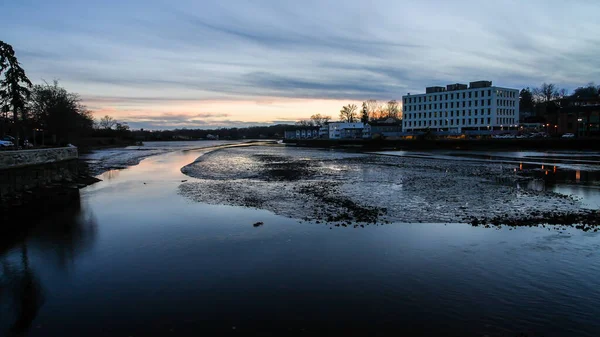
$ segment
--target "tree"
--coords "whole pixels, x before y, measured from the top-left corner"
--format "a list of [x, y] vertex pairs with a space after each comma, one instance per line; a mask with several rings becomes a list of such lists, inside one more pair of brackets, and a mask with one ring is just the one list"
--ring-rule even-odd
[[32, 90], [28, 106], [31, 114], [31, 119], [34, 127], [43, 129], [46, 134], [52, 135], [60, 143], [69, 143], [74, 142], [79, 138], [87, 133], [92, 131], [94, 122], [91, 113], [85, 106], [81, 104], [80, 99], [76, 94], [67, 92], [67, 90], [59, 86], [56, 80], [51, 84], [45, 83], [42, 85], [35, 85]]
[[376, 100], [371, 99], [366, 101], [366, 104], [370, 120], [376, 120], [382, 117], [382, 112], [383, 110], [381, 106]]
[[25, 109], [27, 100], [29, 99], [32, 84], [21, 67], [16, 57], [12, 46], [0, 40], [0, 75], [4, 74], [4, 79], [0, 80], [0, 109], [5, 117], [12, 109], [13, 117], [13, 122], [15, 126], [14, 132], [18, 139], [18, 129], [17, 125], [19, 121], [19, 113], [22, 121], [26, 120], [27, 115]]
[[367, 104], [368, 103], [364, 102], [362, 104], [361, 118], [361, 122], [365, 124], [369, 122], [369, 114]]
[[388, 100], [385, 110], [385, 118], [396, 118], [396, 120], [399, 116], [399, 106], [397, 101], [395, 100], [390, 100], [389, 102]]
[[312, 121], [313, 126], [322, 126], [327, 123], [328, 123], [331, 118], [330, 116], [323, 115], [319, 114], [315, 114], [310, 117], [311, 122]]
[[579, 87], [575, 89], [573, 94], [572, 97], [577, 98], [587, 98], [598, 97], [600, 94], [600, 86], [596, 86], [593, 82], [589, 82], [585, 87]]
[[534, 108], [534, 102], [533, 95], [529, 87], [528, 87], [526, 88], [525, 88], [520, 91], [519, 100], [519, 109], [520, 111], [533, 112]]
[[117, 121], [113, 118], [107, 115], [103, 117], [102, 117], [99, 122], [99, 127], [106, 130], [111, 129], [117, 124]]
[[354, 104], [350, 104], [348, 105], [343, 107], [340, 111], [340, 120], [345, 121], [350, 123], [354, 122], [357, 118], [357, 106]]
[[534, 96], [537, 102], [549, 102], [559, 97], [559, 90], [558, 90], [556, 85], [552, 83], [548, 84], [544, 82], [539, 88], [534, 88], [533, 93]]

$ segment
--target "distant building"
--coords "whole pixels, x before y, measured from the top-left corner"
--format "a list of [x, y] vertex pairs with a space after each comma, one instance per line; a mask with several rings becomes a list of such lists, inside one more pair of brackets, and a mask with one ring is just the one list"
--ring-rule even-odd
[[361, 122], [356, 123], [338, 122], [328, 122], [329, 139], [359, 139], [363, 137], [362, 134], [363, 134], [364, 124]]
[[444, 87], [426, 87], [426, 94], [408, 95], [403, 96], [403, 119], [402, 126], [404, 132], [424, 131], [428, 130], [452, 134], [468, 131], [514, 130], [518, 128], [519, 120], [519, 90], [493, 86], [491, 81], [479, 81], [468, 84], [451, 84]]
[[284, 136], [285, 139], [308, 139], [319, 138], [319, 128], [317, 127], [307, 127], [309, 128], [305, 128], [293, 130], [289, 130], [285, 131]]
[[326, 139], [329, 137], [329, 127], [327, 122], [326, 124], [325, 124], [319, 128], [319, 138]]
[[594, 97], [569, 97], [558, 101], [559, 108], [557, 116], [545, 116], [550, 125], [556, 125], [555, 130], [557, 134], [572, 133], [579, 137], [594, 136], [600, 136], [600, 96]]
[[402, 137], [402, 121], [392, 118], [385, 119], [387, 120], [373, 121], [365, 124], [363, 131], [363, 138], [370, 139], [374, 137], [379, 136], [386, 138]]
[[217, 135], [208, 134], [206, 137], [207, 140], [219, 140], [219, 136]]

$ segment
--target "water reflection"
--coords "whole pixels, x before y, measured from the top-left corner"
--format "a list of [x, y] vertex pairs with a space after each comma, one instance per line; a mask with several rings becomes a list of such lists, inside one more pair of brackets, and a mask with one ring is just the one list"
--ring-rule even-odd
[[85, 212], [78, 198], [65, 205], [63, 209], [55, 212], [39, 214], [32, 212], [13, 214], [4, 214], [2, 218], [5, 222], [19, 226], [8, 233], [3, 233], [0, 243], [0, 336], [21, 336], [26, 335], [33, 321], [44, 302], [44, 287], [35, 268], [31, 263], [33, 256], [42, 256], [44, 266], [54, 267], [59, 270], [68, 270], [73, 263], [77, 255], [91, 247], [95, 240], [97, 229], [96, 222], [92, 214]]
[[104, 172], [101, 176], [102, 180], [112, 180], [118, 177], [119, 177], [120, 171], [121, 170], [111, 170]]

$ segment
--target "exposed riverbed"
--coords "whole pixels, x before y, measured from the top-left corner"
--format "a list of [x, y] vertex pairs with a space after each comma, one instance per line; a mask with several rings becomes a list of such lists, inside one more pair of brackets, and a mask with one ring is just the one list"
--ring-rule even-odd
[[[542, 182], [533, 169], [523, 168], [523, 164], [503, 161], [486, 161], [474, 156], [468, 160], [441, 155], [436, 156], [416, 155], [404, 156], [357, 153], [278, 146], [265, 147], [225, 148], [216, 150], [199, 157], [197, 161], [183, 168], [182, 173], [199, 179], [180, 185], [181, 193], [194, 200], [205, 203], [234, 205], [265, 209], [280, 215], [308, 221], [317, 221], [339, 226], [360, 226], [395, 222], [414, 223], [422, 222], [451, 223], [464, 222], [482, 224], [516, 224], [535, 215], [537, 223], [531, 221], [527, 224], [543, 224], [547, 219], [558, 218], [567, 214], [588, 214], [589, 210], [579, 196], [536, 188], [536, 182]], [[552, 174], [557, 172], [554, 166]]]

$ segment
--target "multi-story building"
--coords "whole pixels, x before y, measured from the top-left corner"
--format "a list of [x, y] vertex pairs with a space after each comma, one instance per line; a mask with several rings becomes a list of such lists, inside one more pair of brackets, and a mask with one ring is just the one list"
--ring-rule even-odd
[[402, 137], [402, 121], [394, 118], [389, 118], [385, 120], [371, 121], [364, 125], [363, 134], [363, 138], [370, 139], [378, 136], [387, 138]]
[[359, 123], [337, 122], [328, 122], [329, 139], [355, 139], [362, 138], [362, 133], [364, 128], [364, 124], [360, 122]]
[[403, 131], [408, 132], [431, 130], [432, 131], [443, 131], [453, 133], [462, 133], [469, 131], [517, 130], [519, 121], [519, 90], [492, 86], [492, 81], [479, 81], [468, 84], [452, 84], [445, 87], [426, 87], [426, 94], [408, 95], [403, 96]]
[[285, 131], [284, 136], [285, 139], [307, 139], [318, 138], [319, 136], [319, 128], [317, 127], [310, 127], [308, 128], [298, 129], [289, 131]]

